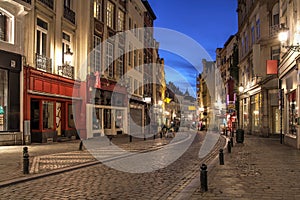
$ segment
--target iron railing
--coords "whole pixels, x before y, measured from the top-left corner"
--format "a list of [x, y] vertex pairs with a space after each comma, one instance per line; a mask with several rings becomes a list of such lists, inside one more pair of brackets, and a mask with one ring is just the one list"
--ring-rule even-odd
[[75, 12], [68, 7], [64, 6], [64, 18], [65, 18], [71, 22], [71, 23], [75, 24]]
[[36, 56], [36, 69], [44, 71], [51, 73], [52, 73], [52, 61], [51, 59], [46, 57], [46, 56], [41, 55], [37, 53]]
[[51, 9], [53, 9], [54, 5], [53, 1], [54, 3], [54, 0], [39, 0], [39, 1], [47, 6]]
[[71, 66], [67, 64], [66, 65], [58, 66], [58, 75], [60, 75], [67, 78], [74, 79], [74, 66]]

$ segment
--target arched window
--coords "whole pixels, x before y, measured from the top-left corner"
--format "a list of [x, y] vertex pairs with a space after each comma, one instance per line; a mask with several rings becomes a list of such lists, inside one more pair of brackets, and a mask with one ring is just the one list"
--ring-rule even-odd
[[10, 14], [10, 13], [5, 10], [1, 8], [0, 9], [0, 41], [2, 41], [10, 43], [14, 43], [14, 16]]

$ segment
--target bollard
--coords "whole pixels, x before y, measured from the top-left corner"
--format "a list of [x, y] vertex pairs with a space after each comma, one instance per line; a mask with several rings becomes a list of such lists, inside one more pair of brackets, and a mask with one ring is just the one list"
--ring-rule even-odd
[[153, 138], [155, 141], [156, 137], [156, 134], [154, 133]]
[[207, 178], [207, 166], [204, 164], [202, 164], [201, 168], [200, 166], [201, 170], [200, 177], [201, 187], [201, 191], [208, 191]]
[[230, 141], [231, 143], [231, 147], [233, 147], [233, 138], [231, 136]]
[[28, 147], [24, 147], [23, 150], [23, 174], [29, 174], [29, 160]]
[[129, 141], [132, 142], [132, 135], [129, 135]]
[[163, 135], [161, 131], [160, 133], [160, 137], [161, 139]]
[[83, 143], [81, 139], [79, 146], [79, 150], [81, 151], [83, 146]]
[[228, 148], [228, 153], [231, 153], [231, 143], [232, 142], [228, 141], [227, 150]]
[[223, 149], [220, 149], [219, 152], [219, 157], [220, 165], [224, 165], [224, 158]]

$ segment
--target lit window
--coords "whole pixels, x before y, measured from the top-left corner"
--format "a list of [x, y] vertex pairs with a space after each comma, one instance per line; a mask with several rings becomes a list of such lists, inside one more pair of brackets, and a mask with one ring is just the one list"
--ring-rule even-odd
[[44, 21], [38, 18], [37, 19], [37, 36], [36, 41], [37, 39], [36, 46], [36, 53], [38, 53], [40, 55], [46, 56], [47, 37], [48, 28], [48, 24]]
[[102, 0], [94, 0], [94, 18], [98, 19], [100, 22], [102, 19]]
[[9, 13], [6, 11], [0, 8], [0, 41], [8, 42], [13, 44], [14, 42], [14, 16]]
[[64, 56], [66, 51], [71, 47], [71, 36], [68, 34], [64, 32], [63, 31], [62, 40], [62, 63], [65, 63], [66, 59], [65, 61], [65, 56]]
[[107, 26], [111, 28], [114, 28], [114, 8], [115, 10], [114, 4], [110, 3], [112, 2], [107, 2]]
[[54, 103], [49, 101], [43, 101], [43, 129], [53, 129], [54, 125]]
[[118, 31], [124, 31], [125, 19], [125, 15], [123, 11], [119, 10], [118, 15]]

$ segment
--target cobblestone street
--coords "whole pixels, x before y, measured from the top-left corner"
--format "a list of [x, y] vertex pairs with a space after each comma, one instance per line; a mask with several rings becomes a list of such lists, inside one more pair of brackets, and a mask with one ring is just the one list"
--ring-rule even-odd
[[[198, 157], [199, 149], [206, 133], [200, 131], [190, 147], [178, 160], [167, 167], [153, 172], [145, 173], [129, 173], [123, 172], [110, 168], [103, 164], [99, 163], [88, 167], [84, 167], [79, 169], [20, 183], [11, 185], [0, 189], [1, 198], [6, 199], [169, 199], [173, 199], [196, 175], [199, 171], [199, 167], [201, 162]], [[43, 171], [47, 167], [52, 166], [54, 160], [62, 165], [69, 159], [75, 158], [76, 152], [69, 153], [61, 153], [48, 156], [44, 155], [39, 157], [39, 170]], [[82, 154], [82, 158], [89, 159], [86, 154]], [[218, 144], [218, 146], [222, 145], [221, 139]], [[157, 142], [162, 142], [161, 139], [156, 139]], [[154, 140], [148, 140], [153, 145]], [[211, 158], [217, 155], [216, 154], [212, 156], [207, 156]], [[128, 146], [127, 142], [125, 146]], [[157, 162], [160, 162], [158, 158]], [[44, 169], [42, 166], [46, 166]]]

